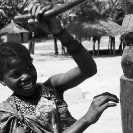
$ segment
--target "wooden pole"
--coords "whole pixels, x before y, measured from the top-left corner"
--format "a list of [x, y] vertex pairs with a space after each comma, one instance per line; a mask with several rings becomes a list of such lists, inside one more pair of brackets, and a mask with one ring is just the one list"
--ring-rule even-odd
[[133, 0], [119, 0], [119, 2], [126, 15], [123, 21], [122, 27], [121, 32], [122, 30], [122, 36], [125, 45], [129, 45], [127, 46], [125, 46], [122, 56], [121, 60], [121, 64], [123, 72], [123, 74], [120, 79], [120, 97], [121, 111], [121, 115], [122, 127], [123, 133], [133, 133], [133, 45], [133, 25], [132, 27], [133, 23]]
[[131, 46], [126, 46], [123, 53], [121, 63], [123, 71], [124, 74], [121, 76], [120, 81], [120, 95], [121, 111], [121, 115], [122, 125], [123, 133], [133, 133], [133, 47]]
[[[57, 16], [62, 13], [68, 11], [66, 10], [70, 10], [70, 9], [75, 7], [87, 1], [88, 0], [71, 0], [67, 2], [66, 2], [63, 4], [58, 5], [54, 5], [52, 9], [47, 11], [43, 14], [43, 17], [46, 18], [44, 19], [53, 17]], [[15, 22], [24, 22], [28, 21], [31, 17], [31, 15], [30, 14], [27, 14], [23, 15], [15, 16], [14, 19]], [[90, 3], [92, 0], [89, 0]]]

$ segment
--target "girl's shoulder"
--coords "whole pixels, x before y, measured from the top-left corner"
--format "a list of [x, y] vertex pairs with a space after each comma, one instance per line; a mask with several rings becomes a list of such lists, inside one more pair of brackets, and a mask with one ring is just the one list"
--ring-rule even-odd
[[63, 105], [64, 107], [64, 105], [67, 106], [67, 104], [62, 96], [61, 98], [58, 92], [51, 84], [49, 78], [46, 82], [42, 83], [37, 83], [37, 87], [40, 93], [40, 98], [43, 97], [44, 97], [50, 100], [51, 99], [53, 99], [55, 102], [57, 106]]
[[40, 94], [39, 94], [42, 98], [42, 96], [49, 99], [49, 98], [53, 98], [58, 97], [58, 93], [55, 88], [52, 87], [46, 84], [45, 85], [45, 81], [44, 83], [37, 83], [37, 89], [38, 89]]
[[50, 78], [44, 82], [43, 81], [43, 85], [51, 89], [55, 90], [55, 89], [52, 84]]

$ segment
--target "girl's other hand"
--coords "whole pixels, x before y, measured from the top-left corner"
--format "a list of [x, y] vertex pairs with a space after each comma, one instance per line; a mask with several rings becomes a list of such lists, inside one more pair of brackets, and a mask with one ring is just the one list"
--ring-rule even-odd
[[110, 107], [113, 107], [117, 105], [116, 103], [119, 103], [119, 100], [116, 95], [114, 95], [110, 93], [106, 92], [107, 93], [104, 93], [94, 97], [94, 98], [88, 111], [84, 116], [84, 117], [86, 120], [88, 125], [96, 123], [99, 119], [104, 110]]

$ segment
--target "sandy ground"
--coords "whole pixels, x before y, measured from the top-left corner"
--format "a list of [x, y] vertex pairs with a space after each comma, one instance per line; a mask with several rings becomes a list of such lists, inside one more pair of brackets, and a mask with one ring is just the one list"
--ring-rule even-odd
[[[78, 119], [84, 115], [87, 111], [89, 107], [94, 96], [104, 92], [109, 92], [114, 94], [118, 96], [119, 99], [120, 91], [120, 76], [122, 75], [121, 62], [121, 56], [101, 56], [97, 57], [95, 56], [93, 57], [96, 62], [98, 71], [97, 74], [87, 80], [78, 86], [72, 89], [67, 91], [64, 96], [69, 106], [69, 108], [73, 116]], [[61, 72], [65, 72], [77, 65], [76, 64], [72, 59], [70, 56], [65, 56], [67, 57], [61, 55], [57, 56], [54, 55], [53, 50], [49, 51], [50, 47], [52, 50], [53, 46], [49, 45], [54, 42], [49, 41], [47, 42], [41, 43], [36, 43], [35, 51], [35, 55], [32, 55], [33, 59], [34, 57], [34, 62], [33, 62], [37, 69], [38, 75], [38, 82], [42, 82], [49, 78], [49, 77], [53, 75]], [[119, 103], [116, 107], [107, 109], [102, 115], [99, 121], [95, 124], [90, 126], [85, 132], [86, 133], [122, 133], [121, 120], [120, 104]], [[7, 88], [0, 85], [1, 88], [0, 93], [1, 91], [0, 102], [1, 102], [7, 98], [12, 92], [8, 89]], [[104, 37], [101, 42], [102, 47], [100, 48], [106, 48], [107, 50], [108, 38]], [[84, 46], [88, 49], [92, 49], [92, 44], [93, 43], [89, 42], [89, 48], [87, 42], [83, 42]], [[116, 49], [118, 48], [119, 40], [117, 37], [116, 42]], [[27, 44], [24, 45], [27, 46]]]

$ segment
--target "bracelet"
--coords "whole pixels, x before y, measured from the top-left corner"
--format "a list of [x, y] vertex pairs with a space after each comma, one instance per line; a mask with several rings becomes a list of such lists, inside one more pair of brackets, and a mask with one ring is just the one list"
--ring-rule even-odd
[[82, 48], [83, 47], [81, 43], [79, 43], [76, 47], [76, 48], [72, 50], [68, 50], [69, 54], [71, 54], [71, 55], [79, 53]]
[[57, 38], [61, 36], [65, 31], [66, 30], [62, 27], [61, 31], [57, 34], [53, 34], [53, 36]]
[[66, 47], [71, 44], [74, 42], [72, 41], [75, 41], [76, 36], [72, 34], [72, 36], [71, 40], [67, 41], [69, 42], [63, 43], [61, 44]]
[[[70, 55], [71, 54], [77, 54], [81, 49], [83, 47], [81, 43], [76, 37], [76, 36], [72, 34], [72, 39], [68, 42], [66, 43], [62, 43], [63, 46], [67, 47], [67, 49]], [[71, 49], [73, 50], [69, 50], [69, 45], [73, 45], [75, 47]]]

